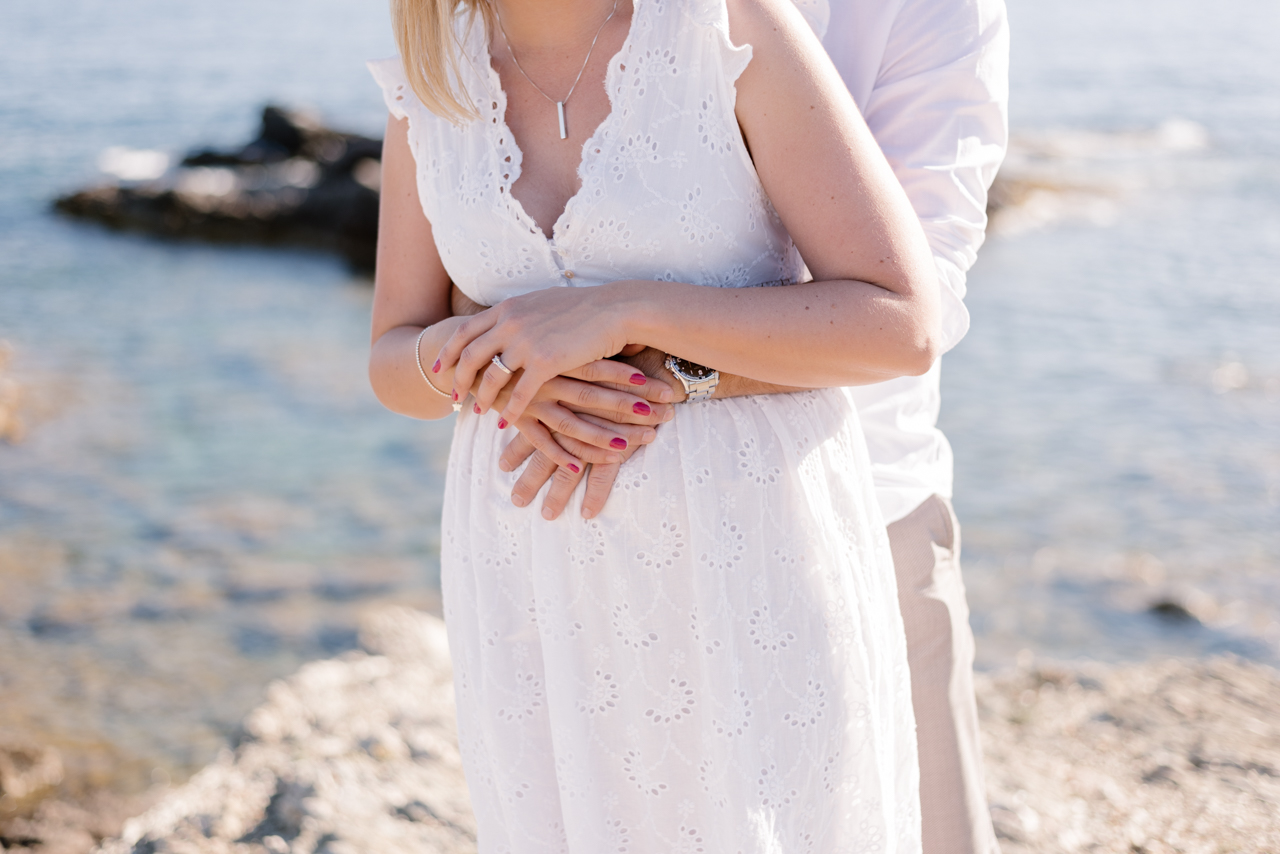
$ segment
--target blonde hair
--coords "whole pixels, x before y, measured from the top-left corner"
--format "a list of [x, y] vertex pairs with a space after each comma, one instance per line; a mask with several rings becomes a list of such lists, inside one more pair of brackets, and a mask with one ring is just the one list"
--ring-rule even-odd
[[470, 12], [469, 26], [474, 26], [478, 17], [486, 26], [486, 32], [490, 31], [491, 8], [486, 0], [390, 0], [392, 25], [400, 51], [405, 73], [410, 86], [421, 102], [431, 111], [458, 124], [479, 117], [458, 72], [461, 49], [455, 28], [455, 18], [460, 6]]

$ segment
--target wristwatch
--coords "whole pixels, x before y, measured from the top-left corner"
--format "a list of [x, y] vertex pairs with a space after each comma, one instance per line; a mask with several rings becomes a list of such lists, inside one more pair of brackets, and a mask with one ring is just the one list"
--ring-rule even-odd
[[711, 398], [717, 387], [720, 375], [717, 371], [687, 360], [667, 354], [664, 365], [681, 383], [687, 395], [687, 402], [695, 402]]

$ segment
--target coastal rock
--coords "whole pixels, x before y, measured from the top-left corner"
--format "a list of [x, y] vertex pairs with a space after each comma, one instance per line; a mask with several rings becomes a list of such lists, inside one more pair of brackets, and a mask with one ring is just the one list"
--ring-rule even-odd
[[[1131, 665], [1028, 666], [978, 680], [991, 806], [1005, 854], [1280, 852], [1280, 674], [1264, 666], [1231, 659]], [[98, 854], [285, 854], [395, 854], [450, 854], [475, 851], [475, 832], [457, 750], [450, 671], [443, 625], [438, 619], [403, 608], [375, 613], [361, 629], [362, 652], [308, 665], [292, 678], [271, 685], [266, 702], [246, 719], [240, 744], [126, 826], [122, 836], [98, 848]]]
[[142, 231], [174, 238], [192, 238], [222, 242], [297, 245], [337, 251], [359, 268], [372, 269], [376, 244], [381, 140], [330, 130], [308, 115], [272, 106], [264, 107], [259, 137], [237, 150], [226, 152], [206, 149], [188, 156], [179, 167], [145, 179], [154, 165], [162, 171], [168, 160], [161, 152], [114, 151], [104, 165], [121, 179], [116, 183], [89, 188], [56, 199], [54, 208], [68, 215], [94, 220], [116, 228]]
[[462, 854], [475, 851], [475, 831], [457, 749], [451, 674], [443, 625], [438, 619], [405, 609], [384, 610], [367, 620], [360, 637], [365, 651], [306, 665], [294, 676], [270, 686], [266, 702], [247, 717], [239, 744], [141, 816], [126, 823], [122, 836], [101, 846], [100, 854], [157, 854], [161, 852], [237, 854], [350, 854], [354, 852]]
[[19, 413], [24, 400], [24, 389], [21, 383], [6, 374], [13, 352], [12, 346], [4, 341], [0, 341], [0, 441], [15, 443], [21, 441], [25, 434], [25, 425]]
[[1195, 663], [1171, 661], [1139, 665], [1032, 666], [1000, 676], [979, 678], [978, 693], [986, 758], [988, 794], [1004, 854], [1066, 854], [1085, 851], [1142, 854], [1280, 851], [1280, 674], [1264, 666], [1228, 658]]
[[61, 758], [57, 749], [23, 742], [0, 742], [0, 798], [20, 801], [61, 782], [63, 770]]

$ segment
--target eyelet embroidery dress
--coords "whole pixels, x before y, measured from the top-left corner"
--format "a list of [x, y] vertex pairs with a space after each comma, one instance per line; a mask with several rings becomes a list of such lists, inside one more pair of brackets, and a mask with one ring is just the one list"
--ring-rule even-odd
[[[588, 522], [580, 517], [581, 492], [554, 523], [508, 500], [517, 475], [496, 467], [508, 434], [497, 430], [497, 414], [458, 414], [448, 468], [442, 528], [442, 588], [454, 669], [460, 741], [483, 854], [602, 854], [606, 852], [756, 854], [919, 851], [918, 776], [906, 654], [890, 554], [856, 412], [842, 389], [688, 404], [624, 465], [604, 512]], [[586, 287], [620, 279], [673, 280], [721, 288], [799, 279], [804, 264], [760, 186], [736, 123], [734, 82], [751, 59], [750, 46], [732, 46], [724, 0], [635, 0], [630, 34], [606, 73], [612, 111], [584, 146], [580, 186], [547, 239], [510, 193], [521, 169], [521, 153], [505, 123], [506, 98], [489, 61], [484, 25], [459, 20], [462, 80], [481, 118], [458, 127], [427, 111], [412, 93], [397, 58], [369, 64], [395, 117], [408, 119], [420, 197], [447, 272], [469, 297], [486, 305], [542, 287]]]

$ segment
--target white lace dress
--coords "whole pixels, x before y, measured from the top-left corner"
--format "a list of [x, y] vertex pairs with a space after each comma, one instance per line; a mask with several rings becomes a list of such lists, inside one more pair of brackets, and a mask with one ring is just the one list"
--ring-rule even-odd
[[[509, 503], [515, 476], [496, 467], [507, 433], [497, 431], [497, 413], [459, 415], [450, 456], [443, 517], [442, 587], [455, 673], [460, 738], [483, 854], [602, 854], [608, 852], [744, 854], [919, 851], [916, 756], [906, 657], [890, 555], [855, 409], [841, 389], [690, 404], [625, 465], [603, 514], [586, 522], [579, 515], [580, 497], [553, 523]], [[636, 0], [630, 35], [607, 72], [612, 111], [583, 149], [581, 191], [569, 202], [549, 241], [511, 195], [522, 157], [505, 123], [505, 96], [490, 65], [483, 26], [463, 27], [463, 82], [482, 118], [459, 128], [425, 110], [407, 85], [398, 58], [370, 64], [394, 115], [409, 118], [420, 196], [448, 273], [469, 297], [486, 305], [541, 287], [587, 287], [628, 277], [732, 288], [798, 279], [803, 264], [759, 184], [734, 117], [735, 80], [750, 60], [751, 49], [730, 44], [724, 0]]]

